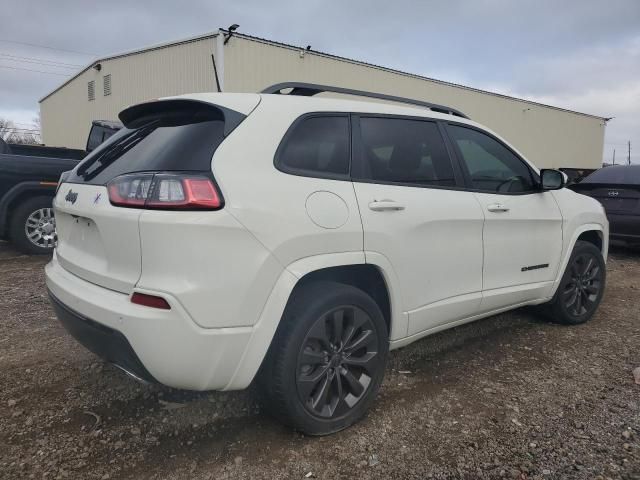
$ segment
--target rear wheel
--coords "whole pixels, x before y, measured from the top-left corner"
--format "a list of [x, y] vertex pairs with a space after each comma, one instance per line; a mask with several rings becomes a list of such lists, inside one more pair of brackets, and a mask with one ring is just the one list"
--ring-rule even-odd
[[557, 291], [552, 301], [545, 306], [547, 315], [557, 322], [567, 324], [578, 324], [586, 322], [592, 317], [601, 301], [604, 292], [606, 277], [605, 263], [600, 250], [590, 242], [578, 241], [575, 246]]
[[322, 435], [339, 431], [351, 425], [364, 415], [374, 399], [383, 378], [388, 350], [388, 335], [385, 320], [376, 302], [363, 291], [347, 285], [331, 282], [318, 282], [301, 288], [289, 302], [271, 347], [265, 368], [260, 379], [267, 397], [267, 407], [272, 414], [285, 423], [307, 434]]
[[52, 206], [52, 196], [38, 196], [27, 199], [19, 204], [13, 213], [11, 218], [10, 229], [10, 236], [13, 243], [20, 251], [29, 254], [47, 254], [52, 252], [57, 240], [55, 225], [55, 219]]

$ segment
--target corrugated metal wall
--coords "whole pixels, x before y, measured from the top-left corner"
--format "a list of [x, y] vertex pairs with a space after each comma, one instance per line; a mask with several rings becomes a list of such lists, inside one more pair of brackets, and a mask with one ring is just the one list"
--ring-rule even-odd
[[605, 126], [602, 119], [546, 107], [415, 77], [307, 52], [302, 59], [299, 50], [265, 43], [252, 39], [237, 37], [231, 40], [225, 49], [225, 65], [224, 74], [226, 91], [259, 91], [269, 85], [286, 81], [299, 81], [340, 86], [420, 99], [457, 108], [474, 120], [485, 125], [506, 139], [539, 167], [600, 168], [602, 159]]
[[[96, 119], [117, 120], [118, 113], [127, 106], [154, 98], [192, 92], [207, 92], [216, 90], [211, 55], [214, 51], [215, 38], [208, 38], [200, 40], [157, 49], [101, 62], [102, 68], [100, 72], [91, 68], [40, 103], [43, 141], [46, 145], [76, 148], [85, 148], [91, 121]], [[111, 74], [111, 94], [106, 97], [103, 93], [103, 77]], [[95, 100], [88, 101], [87, 86], [90, 80], [95, 81]]]
[[[220, 58], [216, 60], [224, 81], [224, 90], [235, 92], [256, 92], [271, 84], [287, 81], [300, 81], [341, 86], [421, 99], [454, 107], [503, 136], [539, 167], [597, 168], [601, 166], [605, 128], [603, 119], [547, 107], [429, 80], [308, 52], [301, 58], [299, 50], [236, 35], [224, 48], [224, 66]], [[41, 102], [43, 140], [46, 145], [84, 148], [91, 120], [98, 119], [115, 120], [120, 110], [132, 104], [154, 98], [184, 93], [216, 91], [211, 55], [215, 52], [216, 39], [211, 37], [104, 61], [101, 72], [90, 69]], [[103, 76], [111, 74], [111, 95], [103, 96]], [[95, 100], [87, 101], [87, 82], [95, 80]]]

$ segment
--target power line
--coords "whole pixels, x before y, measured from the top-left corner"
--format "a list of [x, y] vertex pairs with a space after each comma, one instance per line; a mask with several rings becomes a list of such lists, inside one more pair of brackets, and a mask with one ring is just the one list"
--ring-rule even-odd
[[13, 67], [4, 65], [0, 65], [0, 68], [4, 68], [16, 70], [20, 70], [34, 72], [47, 74], [68, 77], [72, 75], [71, 73], [63, 74], [65, 73], [60, 73], [43, 71], [24, 68], [18, 67]]
[[8, 40], [0, 39], [0, 42], [16, 44], [52, 50], [62, 51], [66, 52], [73, 53], [90, 56], [97, 56], [97, 54], [93, 53], [78, 51], [74, 50], [51, 47], [43, 45], [24, 42]]
[[75, 67], [60, 65], [53, 64], [27, 60], [21, 60], [9, 58], [0, 58], [0, 60], [4, 60], [14, 62], [32, 64], [50, 67], [55, 68], [60, 68], [77, 70], [78, 67]]
[[7, 130], [13, 131], [32, 132], [36, 132], [38, 133], [42, 130], [38, 129], [34, 129], [18, 128], [5, 125], [3, 125], [3, 128]]
[[5, 57], [14, 61], [30, 63], [40, 63], [44, 65], [56, 66], [57, 67], [72, 68], [81, 67], [84, 65], [77, 64], [73, 64], [51, 60], [43, 59], [32, 57], [26, 57], [13, 55], [4, 53], [0, 53], [0, 56]]

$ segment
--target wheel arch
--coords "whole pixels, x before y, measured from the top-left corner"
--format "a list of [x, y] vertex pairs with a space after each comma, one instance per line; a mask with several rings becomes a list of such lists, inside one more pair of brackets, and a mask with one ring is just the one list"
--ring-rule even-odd
[[601, 230], [586, 230], [580, 233], [576, 239], [576, 241], [585, 241], [591, 243], [599, 249], [604, 255], [603, 246], [604, 248], [603, 231]]
[[224, 390], [233, 390], [246, 388], [250, 384], [263, 362], [274, 337], [284, 311], [289, 300], [299, 288], [314, 281], [329, 280], [352, 285], [368, 293], [381, 308], [390, 332], [390, 339], [405, 337], [407, 325], [399, 303], [392, 282], [393, 274], [388, 272], [381, 266], [365, 262], [364, 252], [346, 252], [335, 254], [313, 256], [298, 260], [285, 268], [276, 283], [263, 309], [259, 319], [254, 326], [252, 335], [241, 360], [231, 380]]
[[609, 242], [608, 235], [608, 228], [602, 224], [596, 223], [589, 223], [582, 225], [575, 229], [569, 241], [563, 254], [562, 262], [557, 277], [552, 286], [550, 297], [554, 296], [563, 276], [574, 248], [578, 240], [586, 241], [595, 245], [602, 253], [605, 263], [607, 259]]
[[27, 198], [35, 196], [44, 195], [50, 196], [53, 200], [56, 190], [56, 185], [48, 184], [53, 182], [28, 181], [19, 183], [10, 189], [0, 200], [0, 237], [7, 237], [10, 224], [13, 212], [18, 204]]
[[290, 296], [293, 297], [298, 290], [309, 284], [320, 281], [332, 281], [353, 286], [367, 293], [376, 303], [382, 311], [388, 331], [390, 331], [392, 326], [391, 317], [391, 300], [386, 282], [378, 267], [370, 264], [363, 263], [359, 264], [344, 265], [328, 267], [312, 271], [303, 276], [296, 284]]

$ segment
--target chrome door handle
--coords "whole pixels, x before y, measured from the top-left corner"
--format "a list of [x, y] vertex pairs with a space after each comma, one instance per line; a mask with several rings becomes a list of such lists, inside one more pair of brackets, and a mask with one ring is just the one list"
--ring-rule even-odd
[[510, 208], [503, 204], [499, 203], [494, 203], [496, 204], [491, 204], [487, 206], [487, 210], [491, 212], [508, 212]]
[[391, 200], [382, 200], [380, 201], [374, 201], [368, 204], [370, 210], [378, 212], [379, 211], [395, 211], [404, 210], [405, 206], [401, 204]]

